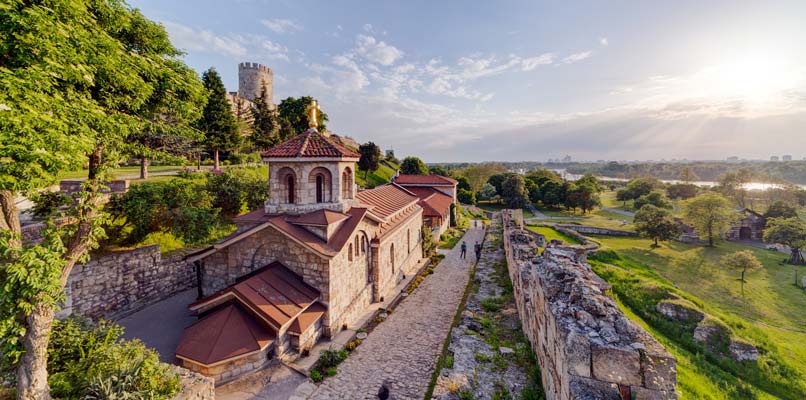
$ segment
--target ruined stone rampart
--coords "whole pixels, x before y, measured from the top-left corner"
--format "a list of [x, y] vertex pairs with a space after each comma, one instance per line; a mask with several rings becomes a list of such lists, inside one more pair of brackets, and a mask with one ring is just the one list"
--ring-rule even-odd
[[596, 275], [585, 261], [585, 248], [549, 247], [540, 256], [534, 236], [523, 231], [513, 219], [509, 211], [503, 211], [504, 241], [509, 271], [524, 331], [537, 355], [547, 399], [676, 399], [676, 362], [673, 356], [649, 334], [626, 317], [612, 298], [604, 294], [611, 286]]
[[554, 228], [560, 229], [560, 228], [574, 231], [579, 233], [610, 236], [619, 236], [634, 237], [638, 236], [638, 233], [634, 231], [620, 230], [585, 225], [565, 224], [556, 224]]
[[193, 266], [178, 257], [162, 258], [159, 245], [149, 245], [132, 250], [117, 252], [92, 260], [84, 265], [76, 265], [70, 275], [66, 291], [66, 300], [59, 315], [64, 316], [75, 313], [96, 318], [113, 318], [123, 316], [177, 293], [195, 286], [196, 276]]

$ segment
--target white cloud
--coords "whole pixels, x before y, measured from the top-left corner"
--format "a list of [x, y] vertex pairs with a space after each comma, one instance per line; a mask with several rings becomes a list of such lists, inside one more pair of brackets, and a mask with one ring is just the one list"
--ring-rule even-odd
[[281, 59], [289, 62], [288, 53], [288, 49], [284, 46], [280, 45], [269, 40], [263, 40], [261, 46], [262, 50], [264, 50], [267, 58], [272, 59]]
[[186, 51], [218, 53], [224, 55], [238, 58], [243, 57], [247, 54], [247, 50], [240, 42], [237, 36], [230, 35], [226, 36], [216, 34], [208, 30], [199, 30], [177, 23], [169, 21], [162, 22], [168, 32], [172, 41], [177, 47]]
[[592, 51], [585, 51], [583, 52], [575, 53], [568, 56], [563, 59], [562, 62], [566, 64], [569, 64], [581, 61], [588, 58], [592, 55]]
[[262, 25], [276, 33], [284, 34], [289, 33], [300, 31], [304, 28], [295, 22], [291, 20], [285, 19], [276, 19], [264, 19], [260, 21]]
[[604, 37], [600, 37], [602, 38], [599, 38], [599, 43], [603, 46], [608, 46], [609, 44], [608, 38]]
[[555, 56], [551, 53], [545, 53], [537, 56], [533, 57], [526, 58], [521, 61], [522, 69], [524, 71], [530, 71], [536, 68], [541, 65], [548, 65], [553, 63]]
[[372, 36], [364, 35], [358, 35], [357, 38], [355, 52], [368, 60], [368, 61], [386, 66], [389, 66], [402, 57], [404, 53], [394, 46], [388, 44], [383, 41], [379, 41]]

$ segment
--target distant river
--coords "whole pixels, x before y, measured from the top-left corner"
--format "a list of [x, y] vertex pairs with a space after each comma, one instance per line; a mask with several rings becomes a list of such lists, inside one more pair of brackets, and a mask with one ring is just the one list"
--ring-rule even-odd
[[[752, 182], [744, 185], [745, 190], [765, 190], [779, 188], [783, 188], [784, 185], [773, 183]], [[561, 175], [565, 179], [571, 181], [575, 181], [583, 177], [585, 175], [569, 173], [563, 169], [553, 169], [551, 170]], [[709, 181], [696, 181], [692, 184], [702, 187], [712, 187], [717, 185], [717, 182]], [[619, 178], [600, 176], [596, 176], [597, 179], [606, 180], [626, 182], [630, 179]], [[684, 182], [677, 180], [661, 180], [661, 182], [673, 184], [684, 183]], [[804, 189], [806, 189], [806, 185], [794, 185]]]

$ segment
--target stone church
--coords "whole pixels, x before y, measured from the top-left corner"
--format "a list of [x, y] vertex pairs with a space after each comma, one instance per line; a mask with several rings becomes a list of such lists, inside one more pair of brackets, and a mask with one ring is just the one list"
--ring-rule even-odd
[[360, 155], [317, 131], [315, 113], [309, 130], [261, 154], [269, 166], [269, 199], [264, 208], [235, 218], [237, 231], [219, 242], [188, 256], [187, 260], [196, 266], [200, 299], [188, 307], [201, 318], [186, 329], [175, 354], [186, 368], [223, 380], [259, 367], [272, 357], [292, 358], [307, 351], [322, 337], [330, 337], [354, 323], [372, 304], [395, 295], [395, 287], [407, 275], [415, 274], [423, 261], [422, 245], [424, 212], [419, 195], [395, 183], [359, 192], [355, 183], [355, 167]]

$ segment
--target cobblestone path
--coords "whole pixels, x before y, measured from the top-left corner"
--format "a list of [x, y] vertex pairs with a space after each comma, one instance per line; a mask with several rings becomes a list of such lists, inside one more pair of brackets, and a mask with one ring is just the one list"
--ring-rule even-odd
[[468, 229], [463, 239], [468, 245], [467, 259], [460, 259], [461, 240], [427, 279], [390, 314], [386, 321], [377, 326], [363, 343], [339, 366], [337, 375], [327, 379], [311, 394], [310, 399], [377, 399], [380, 388], [385, 382], [390, 390], [390, 398], [398, 400], [405, 399], [422, 399], [427, 389], [439, 355], [468, 282], [470, 269], [475, 260], [473, 245], [482, 241], [484, 232], [481, 228]]

